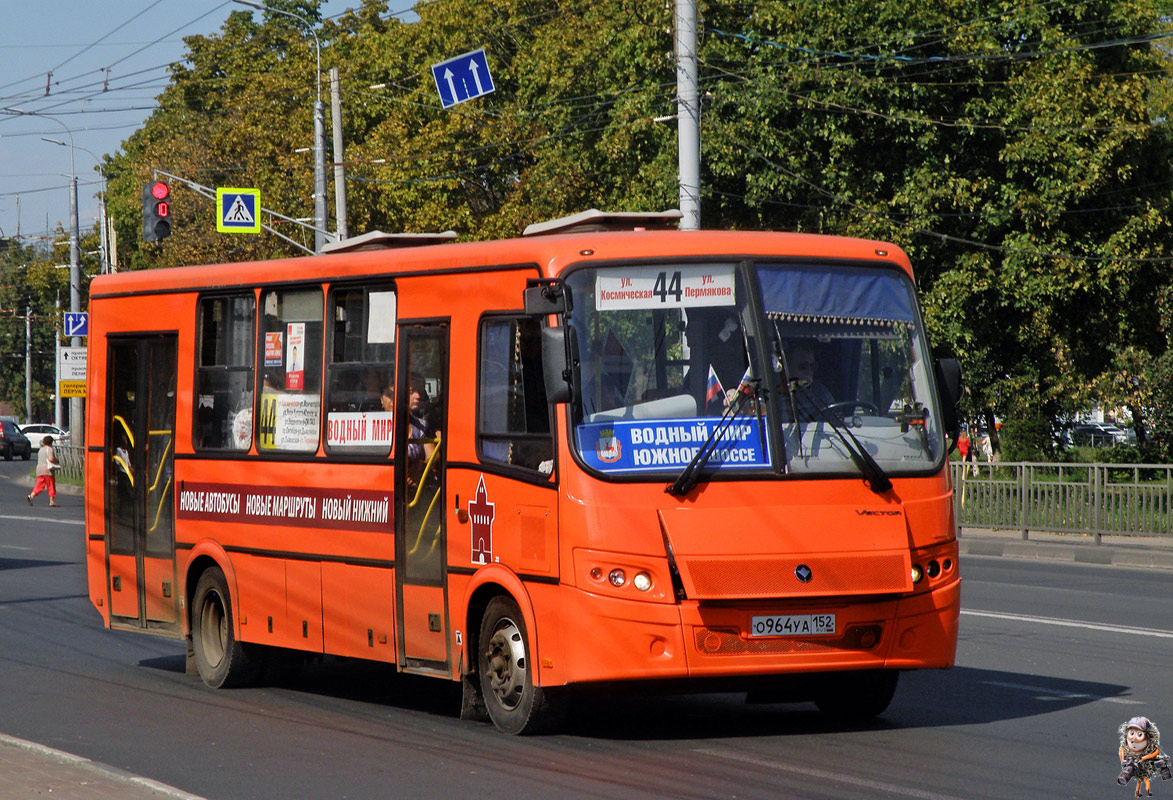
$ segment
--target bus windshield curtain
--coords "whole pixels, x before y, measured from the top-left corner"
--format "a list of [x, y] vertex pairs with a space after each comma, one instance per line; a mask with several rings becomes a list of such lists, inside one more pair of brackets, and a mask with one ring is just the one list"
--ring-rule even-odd
[[897, 322], [911, 324], [915, 319], [910, 292], [902, 275], [894, 271], [845, 267], [762, 265], [758, 272], [765, 313], [798, 322], [819, 322], [861, 325]]

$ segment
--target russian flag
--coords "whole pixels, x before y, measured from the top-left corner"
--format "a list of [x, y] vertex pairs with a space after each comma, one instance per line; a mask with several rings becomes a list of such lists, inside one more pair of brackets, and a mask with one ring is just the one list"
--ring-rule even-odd
[[717, 401], [724, 402], [725, 394], [724, 390], [716, 373], [710, 363], [708, 373], [706, 396], [706, 409], [710, 407]]

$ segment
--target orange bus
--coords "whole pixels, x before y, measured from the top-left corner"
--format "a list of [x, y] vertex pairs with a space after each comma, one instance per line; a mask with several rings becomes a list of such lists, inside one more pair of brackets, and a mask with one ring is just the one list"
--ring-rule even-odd
[[508, 734], [545, 730], [558, 720], [573, 689], [623, 682], [681, 690], [727, 688], [779, 699], [808, 699], [835, 713], [873, 715], [888, 707], [900, 670], [951, 667], [956, 653], [960, 581], [947, 450], [961, 380], [954, 361], [935, 361], [926, 344], [908, 258], [892, 244], [815, 235], [665, 230], [673, 215], [585, 214], [532, 226], [517, 240], [466, 243], [369, 233], [318, 256], [102, 275], [91, 282], [86, 443], [87, 570], [90, 598], [108, 627], [186, 639], [190, 666], [212, 687], [247, 684], [263, 676], [266, 665], [320, 654], [369, 659], [464, 684], [462, 717], [488, 719]]

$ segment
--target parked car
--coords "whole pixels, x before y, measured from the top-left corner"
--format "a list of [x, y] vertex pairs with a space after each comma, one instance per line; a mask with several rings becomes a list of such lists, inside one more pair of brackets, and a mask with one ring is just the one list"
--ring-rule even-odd
[[54, 446], [64, 442], [68, 444], [69, 432], [51, 424], [41, 423], [34, 423], [20, 427], [21, 431], [29, 438], [33, 451], [39, 450], [43, 438], [47, 435], [52, 437]]
[[1094, 423], [1082, 423], [1073, 427], [1070, 433], [1070, 440], [1072, 444], [1079, 446], [1108, 446], [1116, 444], [1131, 444], [1135, 438], [1135, 434], [1129, 436], [1130, 432], [1109, 423]]
[[18, 454], [25, 460], [29, 460], [32, 450], [30, 440], [21, 431], [17, 424], [9, 419], [0, 420], [0, 450], [6, 460], [11, 460]]

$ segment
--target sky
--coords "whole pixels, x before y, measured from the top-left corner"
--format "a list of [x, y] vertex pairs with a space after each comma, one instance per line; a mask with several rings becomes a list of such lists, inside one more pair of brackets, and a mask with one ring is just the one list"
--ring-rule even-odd
[[[167, 65], [184, 57], [183, 36], [216, 34], [232, 11], [257, 11], [227, 0], [56, 0], [46, 3], [23, 0], [0, 0], [4, 23], [0, 39], [0, 177], [0, 237], [20, 236], [47, 243], [60, 222], [68, 231], [70, 172], [78, 174], [79, 224], [83, 232], [98, 221], [100, 177], [94, 168], [103, 155], [116, 152], [149, 116], [168, 80]], [[333, 17], [360, 3], [356, 0], [324, 0], [322, 17]], [[411, 2], [389, 3], [394, 10], [410, 7]], [[46, 114], [50, 119], [11, 111]], [[62, 249], [63, 261], [68, 261], [68, 246]]]

